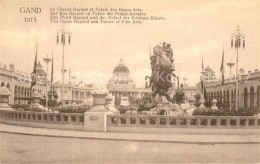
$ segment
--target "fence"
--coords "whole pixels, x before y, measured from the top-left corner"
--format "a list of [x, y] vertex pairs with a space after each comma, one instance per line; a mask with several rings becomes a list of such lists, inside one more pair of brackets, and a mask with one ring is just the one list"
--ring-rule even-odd
[[178, 128], [260, 128], [260, 118], [258, 117], [246, 116], [188, 116], [184, 117], [164, 116], [158, 116], [142, 115], [136, 116], [138, 115], [108, 115], [107, 122], [108, 126], [132, 127], [158, 127], [173, 128], [177, 127]]
[[[83, 129], [84, 123], [84, 113], [54, 113], [38, 112], [18, 111], [8, 111], [0, 110], [0, 116], [1, 122], [3, 122], [13, 124], [17, 124], [17, 122], [23, 125], [29, 126], [44, 127], [69, 129], [76, 129], [80, 130]], [[60, 126], [54, 126], [56, 125], [62, 125]], [[34, 124], [37, 123], [39, 124]]]
[[[88, 120], [88, 123], [93, 123], [94, 128], [98, 128], [99, 126], [103, 126], [107, 127], [107, 131], [130, 132], [140, 132], [173, 133], [179, 132], [182, 133], [185, 131], [190, 132], [197, 132], [203, 129], [203, 133], [210, 133], [214, 131], [214, 133], [218, 133], [223, 129], [227, 130], [230, 129], [235, 129], [227, 133], [232, 133], [238, 130], [241, 132], [241, 128], [246, 135], [246, 130], [252, 132], [258, 132], [260, 128], [260, 117], [254, 116], [184, 116], [180, 117], [172, 116], [143, 115], [118, 115], [107, 115], [107, 119], [103, 121], [102, 119]], [[52, 113], [20, 111], [10, 111], [0, 110], [0, 122], [4, 123], [24, 126], [49, 128], [60, 129], [83, 130], [87, 124], [87, 120], [84, 120], [84, 113]]]

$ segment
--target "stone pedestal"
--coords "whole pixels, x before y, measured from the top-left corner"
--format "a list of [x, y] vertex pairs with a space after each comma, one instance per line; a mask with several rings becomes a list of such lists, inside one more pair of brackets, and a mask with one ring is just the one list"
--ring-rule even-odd
[[203, 111], [205, 111], [207, 109], [204, 104], [205, 102], [204, 98], [201, 98], [200, 103], [199, 109]]
[[42, 96], [39, 92], [34, 92], [32, 95], [33, 102], [32, 100], [31, 106], [32, 108], [36, 107], [40, 107], [42, 105], [39, 104]]
[[9, 89], [5, 88], [6, 87], [1, 87], [0, 90], [0, 110], [14, 110], [9, 106], [8, 102], [9, 104], [9, 97], [11, 93], [10, 93]]
[[114, 103], [114, 96], [113, 96], [110, 94], [106, 96], [106, 105], [108, 109], [109, 110], [115, 114], [119, 114], [120, 112], [115, 108]]
[[92, 96], [93, 96], [94, 106], [90, 110], [85, 112], [84, 117], [84, 131], [101, 132], [106, 132], [107, 122], [107, 115], [112, 114], [114, 114], [106, 108], [105, 107], [105, 98], [107, 94], [108, 93], [93, 93]]
[[215, 99], [213, 99], [211, 103], [212, 103], [212, 105], [211, 109], [214, 110], [218, 110], [218, 107], [216, 106], [217, 100]]
[[196, 107], [194, 106], [196, 99], [192, 96], [191, 95], [188, 99], [191, 109], [192, 108]]

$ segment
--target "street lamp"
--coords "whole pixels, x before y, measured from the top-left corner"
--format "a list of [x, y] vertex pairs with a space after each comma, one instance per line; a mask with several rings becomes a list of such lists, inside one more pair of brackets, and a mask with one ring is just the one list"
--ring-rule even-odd
[[230, 93], [229, 97], [230, 105], [230, 111], [232, 106], [232, 105], [231, 101], [232, 103], [231, 94], [231, 90], [232, 92], [231, 87], [231, 80], [232, 74], [231, 70], [232, 68], [235, 64], [236, 63], [232, 63], [230, 58], [230, 62], [226, 64], [230, 67]]
[[43, 59], [45, 62], [47, 66], [46, 71], [46, 108], [48, 108], [48, 64], [51, 60], [52, 59], [48, 58], [48, 54], [47, 53], [47, 57]]
[[236, 89], [235, 104], [235, 108], [237, 111], [238, 107], [238, 50], [241, 46], [241, 40], [243, 41], [242, 43], [242, 47], [245, 48], [245, 35], [241, 33], [240, 34], [239, 27], [238, 25], [237, 32], [233, 34], [231, 34], [231, 48], [233, 48], [234, 47], [237, 51], [236, 67]]
[[[57, 45], [59, 44], [59, 40], [63, 48], [62, 50], [63, 54], [62, 55], [62, 71], [61, 69], [62, 73], [62, 91], [61, 95], [62, 109], [64, 106], [64, 102], [63, 98], [64, 90], [64, 75], [66, 71], [64, 68], [64, 49], [65, 45], [70, 45], [71, 39], [71, 31], [67, 30], [66, 32], [65, 29], [64, 25], [63, 24], [63, 29], [61, 30], [57, 30]], [[67, 42], [66, 44], [66, 37], [68, 41]], [[60, 40], [59, 38], [60, 36]]]

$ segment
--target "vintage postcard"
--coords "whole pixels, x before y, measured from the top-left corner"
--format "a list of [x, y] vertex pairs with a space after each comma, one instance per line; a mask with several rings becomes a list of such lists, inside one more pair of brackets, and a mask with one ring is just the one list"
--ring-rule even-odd
[[246, 0], [169, 0], [163, 1], [149, 0], [100, 0], [96, 1], [92, 0], [71, 1], [67, 0], [31, 0], [0, 0], [0, 160], [0, 164], [9, 163], [239, 163], [260, 163], [260, 137], [260, 0]]

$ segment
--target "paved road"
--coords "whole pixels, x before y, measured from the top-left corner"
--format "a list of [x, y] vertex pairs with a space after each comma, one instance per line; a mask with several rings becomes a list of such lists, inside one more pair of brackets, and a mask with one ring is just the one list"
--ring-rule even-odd
[[260, 158], [259, 154], [260, 150], [260, 144], [217, 144], [211, 145], [205, 144], [201, 145], [195, 144], [166, 143], [158, 142], [142, 142], [106, 140], [80, 139], [37, 136], [4, 133], [0, 132], [0, 163], [87, 163], [92, 162], [111, 163], [120, 162], [118, 163], [133, 162], [135, 163], [140, 162], [158, 163], [189, 162], [226, 162], [231, 163], [241, 162], [245, 163], [260, 162]]

